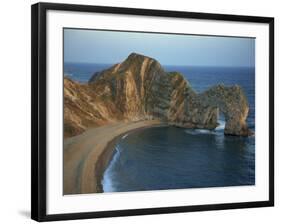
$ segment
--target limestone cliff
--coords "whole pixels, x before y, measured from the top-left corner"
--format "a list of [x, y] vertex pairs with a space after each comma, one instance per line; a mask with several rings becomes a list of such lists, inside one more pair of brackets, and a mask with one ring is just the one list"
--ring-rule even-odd
[[117, 120], [126, 120], [133, 121], [153, 119], [157, 119], [167, 122], [172, 125], [189, 128], [199, 128], [214, 129], [218, 124], [217, 122], [219, 111], [223, 112], [226, 121], [225, 134], [246, 136], [252, 134], [247, 127], [246, 120], [249, 108], [245, 95], [240, 86], [234, 86], [228, 87], [220, 85], [213, 87], [205, 92], [198, 94], [194, 91], [188, 81], [178, 72], [165, 72], [161, 65], [154, 59], [132, 52], [124, 62], [117, 64], [106, 70], [100, 72], [93, 75], [88, 84], [80, 84], [73, 81], [68, 78], [64, 78], [64, 121], [65, 125], [64, 130], [66, 137], [76, 135], [84, 131], [87, 127], [100, 125]]
[[119, 118], [116, 115], [116, 106], [108, 101], [104, 101], [99, 92], [92, 88], [87, 84], [81, 84], [73, 81], [65, 76], [64, 81], [64, 136], [69, 137], [80, 134], [89, 127], [98, 126], [111, 122]]

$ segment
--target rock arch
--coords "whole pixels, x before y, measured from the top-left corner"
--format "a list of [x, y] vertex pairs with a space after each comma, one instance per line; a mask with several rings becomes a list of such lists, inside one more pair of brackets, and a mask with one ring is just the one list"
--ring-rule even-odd
[[249, 109], [248, 102], [246, 97], [241, 87], [237, 85], [227, 87], [223, 85], [218, 85], [213, 87], [199, 95], [200, 101], [203, 107], [217, 107], [224, 115], [226, 124], [225, 125], [224, 133], [228, 135], [248, 136], [252, 134], [247, 125], [246, 120], [248, 115]]
[[246, 121], [249, 109], [247, 99], [241, 87], [237, 85], [231, 86], [217, 85], [202, 93], [198, 93], [192, 89], [191, 85], [185, 77], [179, 72], [166, 72], [155, 59], [134, 53], [132, 53], [126, 60], [94, 75], [90, 80], [88, 84], [79, 84], [65, 77], [64, 82], [64, 122], [66, 136], [71, 136], [82, 132], [89, 127], [94, 126], [98, 126], [120, 120], [128, 121], [149, 120], [158, 120], [173, 125], [186, 128], [192, 128], [215, 129], [218, 125], [219, 110], [224, 114], [226, 123], [224, 133], [228, 135], [247, 136], [252, 134], [247, 125]]

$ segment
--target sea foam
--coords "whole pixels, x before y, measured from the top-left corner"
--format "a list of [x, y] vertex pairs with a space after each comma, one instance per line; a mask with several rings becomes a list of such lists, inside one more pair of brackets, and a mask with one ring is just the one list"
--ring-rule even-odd
[[[101, 182], [103, 190], [103, 192], [114, 192], [115, 190], [114, 185], [112, 180], [112, 176], [113, 176], [111, 171], [113, 167], [115, 162], [117, 162], [119, 157], [120, 157], [121, 151], [118, 145], [118, 143], [115, 147], [115, 152], [112, 159], [109, 164], [104, 173], [103, 178]], [[126, 135], [122, 137], [126, 137], [128, 135]]]

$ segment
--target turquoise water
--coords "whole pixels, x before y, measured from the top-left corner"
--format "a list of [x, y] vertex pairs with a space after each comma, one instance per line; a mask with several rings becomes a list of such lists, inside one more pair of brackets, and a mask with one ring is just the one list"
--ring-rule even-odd
[[[119, 139], [115, 147], [114, 156], [104, 174], [102, 182], [104, 192], [118, 192], [152, 190], [193, 188], [237, 186], [248, 185], [255, 185], [255, 137], [246, 137], [224, 136], [223, 132], [224, 124], [224, 118], [220, 117], [220, 126], [214, 131], [186, 129], [171, 127], [162, 127], [146, 129], [134, 132]], [[194, 89], [198, 92], [206, 90], [212, 86], [221, 83], [228, 85], [238, 84], [242, 87], [248, 99], [250, 108], [249, 115], [247, 121], [250, 127], [254, 132], [255, 126], [255, 68], [208, 67], [174, 66], [164, 66], [167, 71], [178, 71], [182, 73], [191, 84]], [[111, 65], [83, 64], [77, 64], [65, 64], [64, 70], [65, 74], [80, 82], [87, 82], [93, 73], [109, 67]]]

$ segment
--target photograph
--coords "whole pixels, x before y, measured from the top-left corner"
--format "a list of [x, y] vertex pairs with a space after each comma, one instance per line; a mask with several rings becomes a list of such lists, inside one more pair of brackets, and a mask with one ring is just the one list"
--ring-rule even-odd
[[222, 188], [255, 185], [255, 37], [203, 35], [188, 33], [171, 33], [63, 27], [63, 36], [63, 117], [63, 195], [102, 193], [172, 190], [202, 188]]

